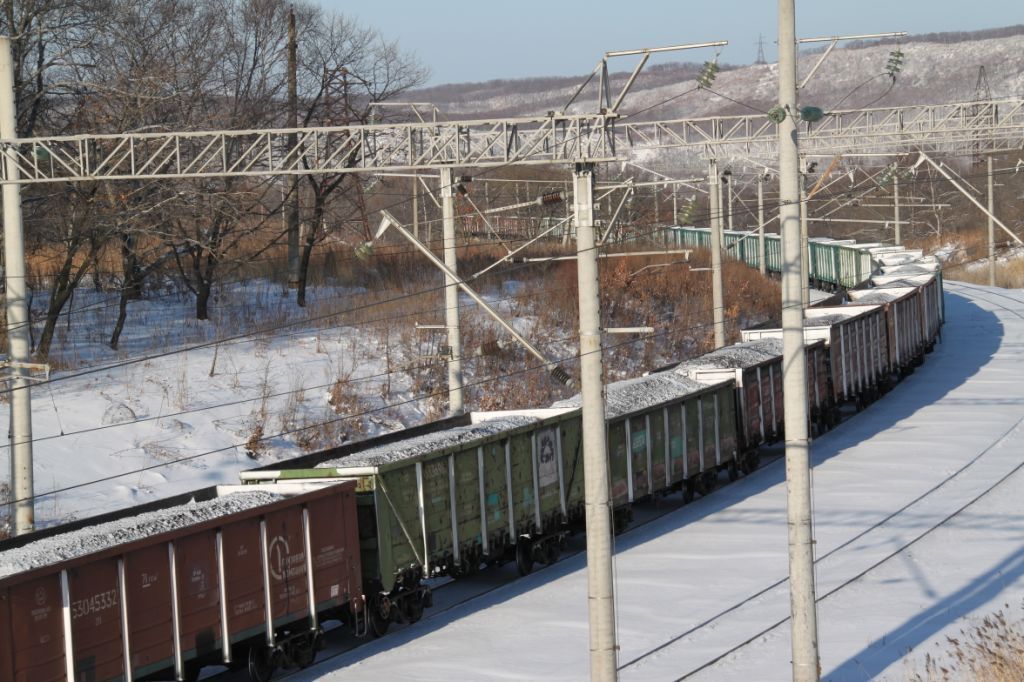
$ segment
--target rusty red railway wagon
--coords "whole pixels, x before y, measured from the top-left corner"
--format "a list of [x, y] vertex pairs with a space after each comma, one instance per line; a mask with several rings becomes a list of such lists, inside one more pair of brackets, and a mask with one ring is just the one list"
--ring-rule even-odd
[[309, 665], [319, 645], [323, 620], [336, 619], [357, 625], [365, 623], [354, 481], [327, 486], [275, 486], [272, 492], [247, 486], [220, 486], [82, 521], [0, 543], [0, 680], [16, 682], [195, 679], [204, 665], [248, 666], [252, 679], [267, 680], [277, 665]]

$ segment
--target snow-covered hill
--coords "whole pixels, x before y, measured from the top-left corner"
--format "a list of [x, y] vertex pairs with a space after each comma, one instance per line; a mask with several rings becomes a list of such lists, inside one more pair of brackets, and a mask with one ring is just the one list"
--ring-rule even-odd
[[[908, 38], [905, 42], [838, 48], [830, 55], [802, 95], [802, 103], [819, 106], [825, 110], [973, 100], [976, 96], [980, 66], [984, 66], [989, 90], [993, 98], [1014, 97], [1024, 94], [1024, 27], [1005, 29], [1001, 32], [1018, 34], [991, 38], [992, 31], [973, 34], [942, 34]], [[583, 74], [577, 78], [533, 78], [438, 86], [413, 93], [411, 99], [433, 102], [451, 118], [468, 118], [541, 114], [551, 110], [563, 110], [576, 88], [586, 79]], [[706, 91], [695, 91], [639, 115], [645, 118], [665, 119], [743, 113], [771, 108], [775, 98], [776, 64], [724, 67], [711, 88], [736, 102]], [[622, 108], [622, 113], [638, 112], [694, 88], [700, 65], [691, 64], [663, 64], [643, 72]], [[906, 62], [893, 87], [884, 72], [891, 50], [902, 50]], [[596, 77], [569, 111], [593, 111], [597, 101]], [[800, 58], [800, 74], [808, 73], [821, 54], [809, 51]], [[628, 74], [613, 75], [613, 88], [621, 87]], [[728, 62], [728, 51], [722, 53], [721, 61]], [[632, 68], [625, 60], [617, 68]]]

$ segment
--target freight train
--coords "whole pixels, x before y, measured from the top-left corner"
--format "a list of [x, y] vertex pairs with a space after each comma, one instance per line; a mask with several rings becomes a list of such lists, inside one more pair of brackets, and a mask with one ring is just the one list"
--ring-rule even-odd
[[[323, 622], [338, 619], [359, 635], [383, 635], [392, 622], [416, 623], [432, 600], [428, 579], [439, 575], [462, 576], [493, 563], [514, 561], [522, 574], [558, 558], [568, 535], [583, 526], [583, 468], [579, 396], [542, 409], [463, 415], [242, 473], [242, 485], [219, 486], [0, 542], [0, 680], [193, 680], [205, 665], [245, 666], [254, 681], [268, 680], [277, 666], [308, 666], [321, 646]], [[627, 525], [636, 502], [680, 490], [686, 502], [758, 467], [759, 446], [783, 439], [781, 329], [764, 326], [743, 331], [743, 342], [606, 387], [606, 419], [609, 475], [616, 528]], [[818, 435], [879, 396], [920, 363], [939, 338], [944, 314], [940, 273], [934, 260], [900, 248], [821, 240], [813, 242], [811, 277], [820, 287], [836, 289], [843, 304], [810, 307], [804, 313], [810, 429]], [[752, 238], [729, 232], [725, 247], [755, 268], [764, 256], [770, 270], [779, 266], [777, 236], [769, 236], [763, 253]], [[708, 230], [675, 227], [673, 237], [680, 245], [703, 246]]]

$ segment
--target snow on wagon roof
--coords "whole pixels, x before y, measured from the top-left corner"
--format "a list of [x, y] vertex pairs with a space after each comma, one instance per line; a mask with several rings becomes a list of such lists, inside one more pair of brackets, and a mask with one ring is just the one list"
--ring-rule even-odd
[[[610, 419], [651, 407], [707, 389], [707, 385], [687, 378], [674, 372], [660, 372], [652, 375], [616, 382], [608, 385], [606, 389], [605, 417]], [[553, 407], [579, 407], [581, 403], [580, 393], [567, 399], [554, 403]]]
[[500, 434], [524, 426], [537, 423], [541, 420], [536, 417], [524, 415], [512, 415], [443, 430], [370, 448], [344, 457], [319, 463], [316, 468], [374, 467], [407, 460]]
[[282, 496], [264, 491], [234, 493], [206, 501], [188, 503], [115, 520], [43, 538], [0, 553], [0, 578], [92, 554], [109, 548], [158, 535], [279, 501]]

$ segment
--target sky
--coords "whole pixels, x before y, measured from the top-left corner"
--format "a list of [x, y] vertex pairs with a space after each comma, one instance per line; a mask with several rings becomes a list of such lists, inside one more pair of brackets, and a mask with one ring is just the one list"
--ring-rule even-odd
[[[602, 0], [521, 0], [513, 4], [488, 1], [435, 3], [422, 0], [313, 0], [326, 8], [358, 19], [417, 55], [432, 70], [430, 84], [484, 81], [493, 79], [589, 73], [605, 51], [728, 40], [719, 58], [724, 63], [743, 64], [755, 61], [759, 36], [763, 34], [766, 59], [776, 59], [777, 3], [770, 0], [732, 0], [727, 3], [686, 0], [639, 0], [613, 3]], [[797, 2], [797, 31], [799, 38], [899, 31], [918, 33], [985, 29], [1024, 23], [1024, 0], [858, 0]], [[703, 62], [715, 55], [710, 48], [655, 58], [649, 64], [672, 60]], [[619, 71], [633, 68], [625, 57]]]

